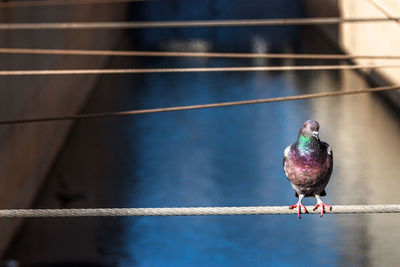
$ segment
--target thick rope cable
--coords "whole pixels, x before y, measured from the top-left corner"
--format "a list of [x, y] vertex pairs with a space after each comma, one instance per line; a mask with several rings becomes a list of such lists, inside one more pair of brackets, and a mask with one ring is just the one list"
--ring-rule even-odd
[[[16, 218], [17, 217], [31, 218], [36, 217], [106, 217], [129, 216], [197, 216], [204, 215], [208, 216], [215, 215], [276, 215], [297, 214], [296, 210], [291, 210], [286, 206], [250, 206], [248, 207], [198, 207], [176, 208], [105, 208], [83, 209], [6, 209], [0, 210], [0, 217]], [[327, 208], [325, 214], [359, 214], [382, 213], [400, 213], [400, 205], [395, 204], [391, 205], [341, 205], [333, 206], [330, 212]], [[313, 211], [313, 206], [306, 207], [311, 214], [321, 214], [319, 209]]]
[[320, 25], [346, 23], [365, 23], [390, 22], [400, 18], [378, 18], [374, 17], [362, 18], [349, 18], [326, 17], [322, 18], [299, 18], [277, 19], [250, 19], [228, 20], [207, 20], [185, 21], [130, 21], [108, 22], [64, 22], [42, 23], [0, 23], [0, 30], [51, 30], [82, 29], [88, 30], [91, 29], [134, 29], [157, 28], [172, 28], [195, 27], [227, 27], [260, 26], [274, 26], [297, 25]]
[[329, 92], [309, 94], [290, 96], [260, 99], [239, 101], [217, 103], [197, 105], [182, 106], [162, 108], [158, 108], [137, 110], [133, 110], [112, 112], [96, 113], [76, 115], [35, 118], [10, 120], [6, 120], [0, 121], [0, 125], [28, 123], [34, 123], [54, 121], [59, 121], [83, 119], [98, 118], [121, 116], [135, 115], [152, 113], [167, 112], [189, 110], [234, 106], [254, 104], [269, 103], [285, 101], [300, 100], [317, 98], [350, 95], [365, 93], [399, 90], [400, 89], [400, 85], [394, 85], [392, 86], [387, 86], [363, 89], [358, 90], [344, 91]]
[[0, 8], [8, 8], [29, 7], [33, 7], [54, 6], [59, 6], [76, 5], [109, 4], [123, 3], [132, 2], [140, 2], [157, 1], [155, 0], [39, 0], [35, 0], [31, 1], [23, 1], [1, 2], [0, 4]]
[[33, 75], [77, 75], [100, 74], [135, 74], [158, 73], [178, 73], [201, 72], [238, 72], [261, 71], [304, 71], [335, 70], [345, 70], [366, 69], [389, 68], [400, 68], [400, 65], [382, 64], [383, 65], [367, 64], [361, 64], [357, 65], [312, 65], [290, 66], [267, 66], [245, 67], [210, 67], [188, 68], [144, 68], [122, 69], [73, 69], [51, 70], [0, 70], [0, 76], [10, 76]]
[[399, 60], [400, 56], [388, 55], [357, 55], [335, 54], [303, 54], [281, 53], [276, 54], [270, 53], [226, 53], [204, 52], [183, 52], [161, 51], [126, 51], [104, 50], [87, 50], [65, 49], [43, 49], [21, 48], [0, 48], [0, 54], [28, 54], [51, 55], [69, 55], [92, 56], [125, 56], [148, 57], [190, 57], [213, 58], [259, 58], [302, 59], [344, 59], [342, 60], [359, 58], [368, 59], [386, 59], [390, 60], [392, 59]]

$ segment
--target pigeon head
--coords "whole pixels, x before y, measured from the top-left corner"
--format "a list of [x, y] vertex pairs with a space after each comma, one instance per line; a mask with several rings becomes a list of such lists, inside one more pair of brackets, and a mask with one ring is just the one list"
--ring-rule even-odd
[[306, 137], [311, 139], [315, 139], [319, 140], [319, 124], [317, 121], [313, 120], [308, 120], [304, 122], [299, 132], [299, 139], [301, 136]]
[[302, 127], [300, 129], [297, 142], [296, 141], [296, 146], [298, 150], [302, 153], [310, 153], [311, 151], [315, 151], [319, 146], [320, 145], [319, 138], [319, 125], [317, 121], [313, 120], [307, 120], [307, 121], [303, 123]]

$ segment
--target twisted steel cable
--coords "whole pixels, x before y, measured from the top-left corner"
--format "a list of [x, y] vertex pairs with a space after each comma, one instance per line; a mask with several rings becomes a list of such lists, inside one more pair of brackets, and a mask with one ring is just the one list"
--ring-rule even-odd
[[[14, 218], [19, 217], [29, 218], [38, 217], [108, 217], [131, 216], [197, 216], [204, 215], [208, 216], [217, 215], [273, 215], [296, 214], [297, 210], [291, 210], [286, 206], [249, 206], [247, 207], [197, 207], [153, 208], [103, 208], [81, 209], [6, 209], [0, 210], [0, 217]], [[360, 214], [383, 213], [400, 213], [400, 204], [393, 204], [391, 205], [341, 205], [333, 206], [331, 211], [326, 210], [326, 214]], [[313, 211], [313, 206], [308, 206], [307, 208], [311, 214], [320, 214], [319, 210]]]

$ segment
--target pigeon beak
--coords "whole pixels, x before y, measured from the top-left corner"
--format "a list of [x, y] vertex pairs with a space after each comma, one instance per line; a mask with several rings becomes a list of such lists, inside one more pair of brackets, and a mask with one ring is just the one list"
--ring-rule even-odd
[[313, 136], [317, 139], [319, 140], [319, 132], [317, 131], [313, 131], [312, 133], [312, 137]]

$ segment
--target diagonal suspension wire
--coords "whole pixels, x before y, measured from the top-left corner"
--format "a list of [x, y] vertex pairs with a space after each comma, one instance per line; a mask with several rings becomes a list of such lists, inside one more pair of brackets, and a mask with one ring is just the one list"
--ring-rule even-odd
[[36, 118], [9, 120], [0, 121], [0, 125], [28, 123], [34, 123], [54, 121], [59, 121], [83, 119], [98, 118], [122, 116], [145, 114], [152, 113], [167, 112], [189, 110], [234, 106], [256, 104], [269, 103], [287, 101], [310, 99], [317, 98], [350, 95], [377, 92], [398, 90], [400, 89], [400, 85], [393, 85], [391, 86], [386, 86], [348, 91], [341, 91], [307, 94], [300, 95], [269, 98], [250, 100], [216, 103], [197, 105], [182, 106], [161, 108], [122, 111], [112, 112], [96, 113], [65, 116], [60, 116]]
[[78, 5], [99, 4], [113, 4], [120, 3], [135, 2], [139, 2], [158, 1], [156, 0], [32, 0], [30, 1], [21, 1], [1, 2], [0, 4], [0, 8], [8, 8], [29, 7], [33, 7], [54, 6]]
[[[0, 218], [9, 218], [22, 217], [26, 218], [41, 217], [96, 217], [137, 216], [196, 216], [227, 215], [277, 215], [296, 214], [297, 210], [291, 210], [286, 206], [249, 206], [247, 207], [204, 207], [170, 208], [105, 208], [83, 209], [6, 209], [0, 210]], [[326, 214], [359, 214], [382, 213], [400, 213], [400, 205], [396, 204], [390, 205], [339, 205], [333, 206], [331, 211], [326, 210]], [[313, 206], [308, 206], [309, 213], [316, 214], [321, 212], [317, 210], [313, 211]]]
[[385, 64], [381, 65], [369, 64], [361, 64], [357, 65], [313, 65], [291, 66], [269, 66], [247, 67], [210, 67], [188, 68], [145, 68], [123, 69], [74, 69], [52, 70], [0, 70], [0, 76], [10, 76], [33, 75], [76, 75], [99, 74], [134, 74], [157, 73], [178, 73], [201, 72], [233, 72], [256, 71], [301, 71], [308, 70], [306, 71], [315, 70], [313, 71], [322, 70], [346, 70], [365, 69], [388, 68], [399, 68], [400, 65], [395, 65]]
[[390, 22], [394, 20], [400, 19], [395, 17], [391, 18], [378, 18], [374, 17], [362, 18], [349, 18], [326, 17], [322, 18], [299, 18], [277, 19], [250, 19], [228, 20], [207, 20], [185, 21], [130, 21], [108, 22], [64, 22], [42, 23], [0, 23], [0, 30], [46, 30], [87, 29], [134, 29], [157, 28], [172, 28], [195, 27], [228, 27], [251, 26], [273, 26], [296, 25], [319, 25], [328, 24], [351, 23], [386, 22]]
[[232, 53], [198, 52], [183, 52], [161, 51], [127, 51], [105, 50], [88, 50], [66, 49], [44, 49], [22, 48], [0, 48], [0, 54], [29, 54], [52, 55], [71, 55], [94, 56], [126, 56], [149, 57], [189, 57], [222, 58], [273, 58], [306, 59], [354, 59], [358, 58], [371, 59], [400, 59], [400, 56], [390, 55], [358, 55], [336, 54], [304, 54], [282, 53], [275, 54], [271, 53]]
[[399, 24], [400, 24], [400, 20], [399, 19], [394, 17], [384, 8], [375, 1], [373, 0], [367, 0], [367, 1], [382, 13], [389, 19], [390, 19], [398, 23]]

